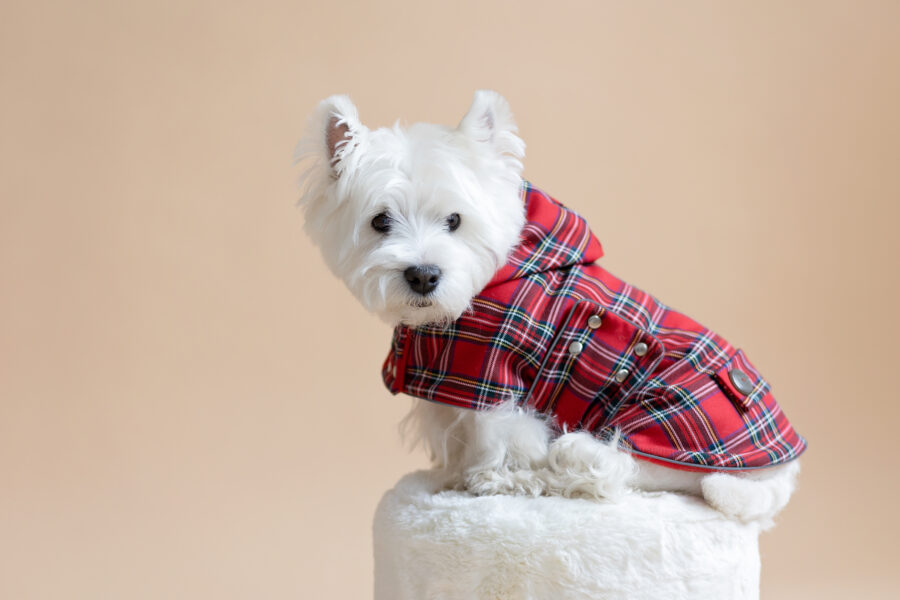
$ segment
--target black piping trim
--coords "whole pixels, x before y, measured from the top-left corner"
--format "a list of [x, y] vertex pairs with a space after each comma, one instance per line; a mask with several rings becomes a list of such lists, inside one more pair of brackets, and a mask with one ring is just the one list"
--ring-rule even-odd
[[626, 447], [623, 450], [632, 454], [645, 457], [653, 460], [672, 464], [685, 466], [700, 470], [709, 471], [745, 471], [766, 469], [771, 468], [794, 461], [808, 449], [805, 448], [797, 455], [788, 460], [778, 463], [764, 466], [744, 467], [726, 467], [703, 465], [669, 459], [643, 452], [631, 449]]

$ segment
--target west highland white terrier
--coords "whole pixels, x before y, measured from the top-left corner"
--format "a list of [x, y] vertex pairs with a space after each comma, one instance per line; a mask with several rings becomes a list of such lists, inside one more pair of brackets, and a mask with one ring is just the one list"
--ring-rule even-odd
[[305, 210], [305, 230], [321, 250], [327, 264], [366, 308], [395, 327], [391, 350], [382, 368], [387, 388], [417, 398], [403, 425], [407, 433], [425, 445], [446, 486], [479, 494], [543, 494], [610, 499], [630, 490], [683, 492], [702, 496], [709, 505], [739, 520], [768, 524], [791, 496], [806, 441], [795, 432], [770, 394], [769, 385], [744, 355], [719, 336], [597, 266], [603, 249], [581, 217], [521, 178], [524, 149], [507, 102], [495, 92], [480, 91], [457, 128], [423, 123], [370, 130], [360, 122], [356, 108], [347, 96], [333, 96], [319, 103], [296, 155], [305, 165], [300, 203]]

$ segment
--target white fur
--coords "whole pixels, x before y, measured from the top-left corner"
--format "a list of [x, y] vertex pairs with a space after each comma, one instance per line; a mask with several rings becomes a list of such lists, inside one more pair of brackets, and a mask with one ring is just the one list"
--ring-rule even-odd
[[[320, 249], [328, 265], [365, 307], [391, 324], [419, 325], [454, 321], [463, 313], [516, 246], [525, 220], [520, 193], [523, 147], [507, 102], [495, 92], [477, 91], [471, 107], [457, 128], [426, 124], [370, 130], [360, 122], [356, 108], [345, 95], [324, 99], [310, 119], [306, 137], [298, 144], [297, 159], [306, 163], [300, 203], [305, 210], [307, 232]], [[703, 496], [710, 505], [733, 518], [767, 525], [790, 498], [798, 469], [797, 463], [738, 475], [697, 473], [665, 468], [633, 458], [617, 449], [616, 442], [601, 442], [584, 432], [555, 432], [539, 416], [510, 404], [484, 411], [471, 411], [417, 401], [403, 427], [426, 446], [446, 487], [482, 494], [560, 495], [570, 497], [615, 498], [633, 489], [683, 492]], [[426, 264], [439, 266], [442, 276], [436, 289], [426, 297], [413, 292], [403, 276], [407, 267]], [[372, 227], [372, 218], [381, 213], [390, 215], [391, 231], [382, 234]], [[453, 212], [462, 216], [459, 230], [449, 231], [446, 220]]]
[[[305, 211], [307, 233], [320, 248], [327, 264], [365, 306], [391, 324], [402, 322], [411, 326], [457, 319], [500, 267], [516, 244], [525, 221], [519, 194], [524, 144], [515, 134], [516, 129], [507, 102], [494, 92], [480, 92], [458, 128], [419, 123], [404, 129], [397, 126], [371, 131], [360, 123], [354, 106], [346, 96], [333, 96], [323, 101], [311, 118], [307, 135], [298, 146], [297, 160], [309, 163], [302, 179], [303, 191], [300, 202]], [[402, 274], [405, 268], [419, 264], [438, 264], [443, 274], [439, 287], [429, 296], [430, 306], [418, 306], [421, 299], [411, 292]], [[325, 141], [328, 127], [334, 117], [349, 127], [349, 139], [332, 158]], [[396, 225], [389, 235], [378, 234], [369, 224], [375, 215], [387, 211]], [[444, 221], [451, 213], [459, 213], [463, 222], [457, 232], [448, 232]]]
[[604, 502], [553, 497], [529, 497], [502, 495], [478, 496], [456, 491], [441, 491], [442, 482], [435, 480], [433, 471], [405, 475], [381, 500], [374, 519], [374, 600], [488, 600], [758, 600], [759, 592], [758, 525], [730, 520], [694, 497], [676, 494], [640, 493]]

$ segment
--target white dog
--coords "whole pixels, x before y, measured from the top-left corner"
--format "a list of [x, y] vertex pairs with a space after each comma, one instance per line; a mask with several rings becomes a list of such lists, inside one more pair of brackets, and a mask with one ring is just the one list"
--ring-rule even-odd
[[[333, 96], [323, 101], [310, 119], [309, 131], [298, 147], [297, 159], [306, 162], [301, 201], [306, 216], [305, 230], [320, 248], [327, 264], [366, 308], [393, 325], [414, 328], [450, 325], [471, 309], [473, 299], [486, 287], [520, 242], [526, 218], [522, 200], [521, 160], [525, 151], [506, 101], [495, 92], [478, 92], [470, 109], [457, 128], [426, 124], [370, 130], [360, 122], [356, 108], [346, 96]], [[418, 400], [404, 423], [406, 431], [425, 444], [448, 486], [478, 494], [542, 494], [610, 498], [629, 490], [685, 492], [702, 496], [712, 506], [737, 519], [768, 524], [792, 495], [799, 466], [796, 460], [763, 469], [731, 472], [686, 470], [635, 458], [636, 454], [622, 449], [618, 434], [601, 440], [585, 431], [570, 431], [521, 403], [521, 398], [512, 397], [483, 411]]]

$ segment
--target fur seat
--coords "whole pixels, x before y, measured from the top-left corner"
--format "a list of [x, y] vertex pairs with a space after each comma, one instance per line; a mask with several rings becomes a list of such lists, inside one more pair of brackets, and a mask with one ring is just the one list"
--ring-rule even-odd
[[614, 502], [547, 497], [503, 496], [473, 496], [465, 492], [437, 491], [436, 479], [430, 470], [407, 474], [381, 499], [374, 520], [375, 600], [470, 599], [641, 599], [697, 600], [758, 599], [759, 590], [758, 526], [729, 520], [698, 499], [671, 493], [631, 493]]

